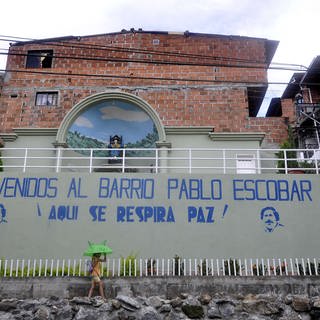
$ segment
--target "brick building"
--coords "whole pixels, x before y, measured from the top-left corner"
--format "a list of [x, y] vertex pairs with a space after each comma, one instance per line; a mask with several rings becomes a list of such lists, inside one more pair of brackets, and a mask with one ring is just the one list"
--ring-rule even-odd
[[[0, 103], [0, 135], [6, 142], [6, 146], [52, 146], [52, 143], [61, 144], [66, 142], [66, 133], [61, 131], [61, 125], [66, 131], [75, 119], [76, 107], [80, 111], [86, 110], [91, 102], [89, 98], [101, 94], [100, 99], [108, 99], [108, 93], [121, 94], [116, 97], [125, 100], [133, 96], [147, 105], [146, 112], [155, 114], [151, 118], [158, 123], [157, 129], [162, 142], [169, 143], [173, 147], [185, 146], [185, 136], [189, 143], [204, 147], [215, 147], [225, 143], [238, 146], [249, 141], [254, 144], [249, 147], [276, 147], [286, 136], [286, 113], [282, 112], [282, 117], [262, 118], [256, 117], [267, 88], [267, 70], [279, 42], [265, 39], [236, 36], [190, 33], [151, 32], [139, 30], [123, 31], [116, 33], [76, 37], [67, 37], [15, 43], [11, 45], [7, 62], [7, 68], [4, 78]], [[74, 113], [71, 120], [66, 121], [66, 116], [71, 109]], [[78, 107], [84, 101], [88, 102], [82, 109]], [[198, 135], [199, 139], [190, 139]]]
[[[202, 259], [207, 257], [238, 258], [294, 257], [317, 256], [319, 175], [287, 176], [288, 160], [280, 173], [275, 149], [287, 136], [287, 124], [295, 118], [292, 102], [282, 105], [281, 113], [275, 111], [277, 100], [272, 104], [268, 118], [256, 117], [267, 88], [267, 70], [278, 44], [274, 41], [256, 38], [189, 33], [147, 32], [140, 30], [123, 31], [118, 33], [80, 37], [70, 37], [13, 43], [10, 48], [0, 101], [0, 137], [6, 145], [1, 149], [0, 178], [1, 257], [28, 258], [78, 258], [88, 240], [98, 242], [107, 238], [116, 256], [126, 256], [132, 252], [138, 252], [144, 257], [171, 257], [178, 256]], [[315, 164], [313, 172], [319, 174], [319, 167]]]

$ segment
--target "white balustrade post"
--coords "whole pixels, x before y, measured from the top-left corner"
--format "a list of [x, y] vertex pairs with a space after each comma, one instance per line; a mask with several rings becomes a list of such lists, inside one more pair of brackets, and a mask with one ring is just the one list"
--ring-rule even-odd
[[156, 153], [158, 162], [157, 169], [158, 167], [158, 172], [165, 173], [169, 170], [167, 170], [168, 164], [168, 154], [169, 150], [171, 147], [171, 143], [165, 142], [156, 142], [156, 147], [160, 150], [156, 150], [159, 151]]
[[24, 174], [26, 172], [27, 162], [28, 152], [28, 148], [26, 148], [25, 151], [24, 159], [23, 170]]
[[63, 149], [67, 147], [67, 145], [66, 143], [62, 143], [56, 142], [58, 143], [54, 143], [54, 145], [56, 149], [56, 157], [55, 170], [57, 173], [60, 172], [61, 168], [61, 165], [63, 157]]

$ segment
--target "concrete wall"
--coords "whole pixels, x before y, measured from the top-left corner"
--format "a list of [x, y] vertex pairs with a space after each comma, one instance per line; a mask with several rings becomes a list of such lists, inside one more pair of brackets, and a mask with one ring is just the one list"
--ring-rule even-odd
[[[285, 258], [307, 257], [312, 258], [318, 256], [319, 195], [319, 175], [273, 175], [159, 174], [128, 174], [102, 173], [82, 174], [78, 173], [38, 174], [15, 174], [1, 173], [0, 178], [0, 198], [2, 219], [0, 225], [0, 257], [11, 258], [80, 258], [87, 246], [87, 241], [98, 242], [106, 240], [113, 249], [115, 258], [135, 254], [140, 258], [172, 258], [176, 253], [182, 258]], [[271, 213], [271, 218], [261, 217], [263, 212]]]
[[[280, 296], [284, 296], [289, 294], [315, 296], [320, 295], [320, 279], [317, 277], [280, 277], [191, 277], [172, 277], [118, 278], [104, 279], [106, 294], [107, 298], [115, 298], [119, 292], [130, 292], [135, 296], [164, 296], [169, 299], [174, 298], [182, 293], [189, 293], [195, 296], [199, 294], [207, 293], [213, 295], [219, 293], [230, 294], [276, 294]], [[41, 298], [55, 296], [62, 298], [71, 298], [77, 296], [86, 296], [90, 287], [90, 278], [85, 278], [62, 277], [64, 278], [28, 278], [24, 279], [14, 278], [1, 278], [0, 283], [0, 295], [2, 299], [15, 297], [19, 299], [36, 298]]]

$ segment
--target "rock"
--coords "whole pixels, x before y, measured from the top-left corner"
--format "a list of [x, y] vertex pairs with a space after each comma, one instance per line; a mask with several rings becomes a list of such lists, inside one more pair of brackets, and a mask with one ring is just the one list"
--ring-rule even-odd
[[4, 312], [0, 311], [0, 319], [3, 320], [15, 320], [15, 318], [9, 313]]
[[99, 319], [98, 314], [96, 311], [93, 311], [86, 308], [82, 306], [79, 309], [79, 310], [74, 318], [74, 320], [95, 320]]
[[242, 310], [250, 314], [257, 314], [268, 315], [279, 314], [282, 310], [278, 304], [274, 302], [263, 299], [257, 299], [254, 297], [247, 297], [243, 300], [242, 305]]
[[188, 317], [192, 319], [197, 318], [202, 318], [204, 314], [204, 312], [203, 308], [201, 304], [197, 299], [193, 298], [189, 298], [183, 302], [182, 306], [182, 310]]
[[293, 298], [291, 294], [289, 296], [288, 294], [285, 298], [284, 302], [285, 304], [290, 305], [292, 302]]
[[40, 305], [39, 301], [35, 300], [26, 299], [28, 300], [24, 300], [23, 302], [19, 304], [19, 308], [23, 309], [24, 310], [33, 310], [35, 307]]
[[112, 298], [111, 303], [113, 308], [117, 310], [121, 308], [121, 302], [119, 300], [113, 299]]
[[[65, 306], [61, 309], [59, 309], [56, 311], [56, 315], [54, 319], [57, 320], [72, 320], [74, 315], [74, 313], [72, 307], [70, 305], [66, 305], [68, 306]], [[54, 307], [53, 309], [55, 309]]]
[[310, 315], [312, 320], [320, 320], [320, 310], [316, 309], [314, 309], [310, 311]]
[[[135, 320], [136, 318], [136, 316], [128, 314], [125, 310], [120, 310], [122, 311], [117, 312], [117, 317], [113, 319], [116, 320]], [[108, 320], [111, 318], [107, 318]]]
[[161, 319], [160, 315], [156, 312], [154, 308], [150, 307], [147, 307], [141, 310], [141, 320], [161, 320]]
[[105, 303], [104, 299], [102, 297], [98, 296], [97, 297], [93, 297], [91, 300], [92, 305], [95, 307], [99, 307]]
[[301, 320], [301, 315], [295, 311], [290, 307], [289, 306], [284, 304], [280, 319], [285, 320]]
[[181, 293], [180, 296], [182, 300], [183, 298], [183, 300], [188, 298], [189, 294], [187, 293]]
[[213, 319], [222, 319], [222, 316], [217, 306], [213, 306], [215, 307], [210, 307], [207, 312], [207, 314], [208, 318]]
[[13, 309], [16, 309], [17, 307], [18, 301], [15, 299], [5, 299], [0, 302], [0, 311], [8, 312], [9, 311]]
[[202, 305], [208, 305], [212, 299], [212, 297], [208, 294], [201, 294], [199, 298], [199, 302], [200, 301]]
[[227, 318], [231, 317], [234, 313], [235, 305], [232, 301], [219, 301], [221, 302], [217, 302], [218, 309], [220, 313], [222, 316], [223, 317]]
[[50, 317], [50, 311], [47, 307], [43, 306], [40, 306], [38, 310], [36, 312], [34, 318], [34, 320], [48, 320]]
[[149, 305], [157, 309], [161, 307], [163, 304], [163, 302], [161, 298], [157, 296], [152, 296], [148, 298], [147, 301]]
[[89, 299], [85, 297], [75, 297], [71, 299], [51, 298], [29, 299], [25, 300], [9, 299], [0, 300], [0, 320], [7, 320], [163, 320], [213, 319], [230, 320], [266, 320], [270, 319], [287, 320], [320, 320], [320, 296], [314, 296], [294, 295], [290, 294], [286, 296], [267, 294], [240, 296], [220, 292], [212, 297], [206, 293], [196, 296], [190, 294], [182, 299], [180, 295], [171, 300], [167, 300], [162, 296], [145, 297], [141, 296], [134, 297], [118, 294], [117, 298], [106, 302], [99, 296]]
[[182, 304], [182, 299], [178, 297], [177, 297], [174, 299], [170, 300], [170, 303], [173, 308], [176, 308], [181, 306]]
[[134, 311], [134, 310], [142, 308], [141, 307], [141, 305], [133, 298], [127, 296], [121, 295], [117, 295], [116, 299], [119, 300], [122, 306], [130, 311]]
[[87, 297], [74, 297], [71, 301], [71, 303], [74, 303], [80, 305], [91, 305], [92, 303], [91, 299], [90, 299]]
[[320, 309], [320, 297], [318, 296], [313, 298], [312, 297], [311, 304], [311, 308], [314, 309]]
[[168, 315], [163, 319], [166, 320], [182, 320], [183, 318], [181, 317], [181, 313], [176, 311], [177, 310], [171, 310], [170, 314], [169, 312]]
[[172, 306], [169, 304], [165, 304], [161, 306], [158, 310], [159, 313], [167, 313], [171, 311], [172, 310]]
[[311, 309], [310, 300], [308, 297], [304, 296], [293, 296], [292, 302], [292, 306], [295, 311], [303, 312], [308, 311]]

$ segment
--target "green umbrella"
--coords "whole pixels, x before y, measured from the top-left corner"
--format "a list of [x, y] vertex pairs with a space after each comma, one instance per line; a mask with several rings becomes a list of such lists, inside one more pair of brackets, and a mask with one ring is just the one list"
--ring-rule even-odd
[[111, 254], [112, 253], [112, 249], [106, 245], [106, 241], [101, 242], [103, 243], [98, 244], [90, 243], [92, 242], [88, 241], [89, 246], [87, 250], [85, 251], [83, 255], [86, 256], [90, 256], [90, 257], [97, 253], [107, 254]]

